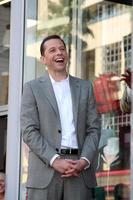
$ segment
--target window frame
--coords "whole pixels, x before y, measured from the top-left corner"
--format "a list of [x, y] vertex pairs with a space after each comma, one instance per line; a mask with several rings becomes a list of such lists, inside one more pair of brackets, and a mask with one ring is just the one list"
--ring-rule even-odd
[[20, 130], [20, 110], [22, 91], [23, 64], [24, 38], [24, 27], [25, 5], [25, 1], [12, 0], [11, 5], [11, 28], [10, 45], [9, 66], [9, 75], [10, 73], [9, 82], [9, 88], [8, 109], [8, 115], [7, 134], [6, 167], [6, 190], [5, 199], [10, 199], [19, 200], [19, 194], [20, 174], [20, 170], [21, 166], [20, 157], [21, 137]]

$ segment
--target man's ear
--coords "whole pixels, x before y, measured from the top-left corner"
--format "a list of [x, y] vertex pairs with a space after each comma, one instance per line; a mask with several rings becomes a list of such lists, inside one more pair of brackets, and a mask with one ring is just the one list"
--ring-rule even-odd
[[40, 60], [42, 64], [47, 64], [45, 62], [45, 58], [46, 57], [42, 56], [41, 55]]

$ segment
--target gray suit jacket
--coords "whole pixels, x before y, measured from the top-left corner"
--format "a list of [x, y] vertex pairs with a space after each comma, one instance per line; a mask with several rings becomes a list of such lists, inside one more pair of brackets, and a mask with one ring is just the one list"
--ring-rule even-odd
[[[50, 161], [53, 156], [57, 153], [55, 148], [60, 148], [61, 144], [61, 123], [57, 104], [55, 96], [50, 79], [48, 73], [45, 73], [44, 77], [39, 78], [35, 80], [29, 82], [25, 84], [23, 92], [21, 112], [21, 128], [24, 142], [28, 145], [30, 149], [29, 154], [29, 159], [28, 176], [27, 187], [38, 188], [45, 188], [50, 182], [54, 173], [54, 169], [50, 165]], [[100, 122], [96, 107], [95, 101], [93, 93], [92, 85], [90, 81], [82, 80], [78, 78], [70, 76], [70, 85], [72, 97], [73, 109], [74, 121], [76, 129], [80, 156], [86, 157], [90, 162], [91, 164], [89, 168], [83, 171], [82, 175], [83, 175], [84, 180], [88, 187], [94, 187], [96, 184], [95, 172], [93, 167], [93, 163], [97, 149], [99, 141], [100, 133]]]

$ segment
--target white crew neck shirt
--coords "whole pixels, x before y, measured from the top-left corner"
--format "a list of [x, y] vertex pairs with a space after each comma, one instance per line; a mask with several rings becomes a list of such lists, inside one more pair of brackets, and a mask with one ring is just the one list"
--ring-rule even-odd
[[49, 74], [53, 88], [57, 102], [61, 122], [62, 132], [61, 148], [78, 148], [77, 138], [75, 128], [73, 114], [72, 100], [70, 87], [69, 80], [69, 76], [65, 79], [61, 81], [55, 81]]

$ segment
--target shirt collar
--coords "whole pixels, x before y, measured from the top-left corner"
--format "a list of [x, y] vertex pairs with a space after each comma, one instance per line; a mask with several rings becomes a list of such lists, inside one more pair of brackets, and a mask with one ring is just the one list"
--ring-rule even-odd
[[60, 83], [64, 83], [67, 82], [65, 83], [69, 82], [69, 73], [68, 76], [66, 78], [60, 81], [55, 81], [49, 73], [49, 75], [50, 79], [52, 83], [53, 84], [51, 85]]

